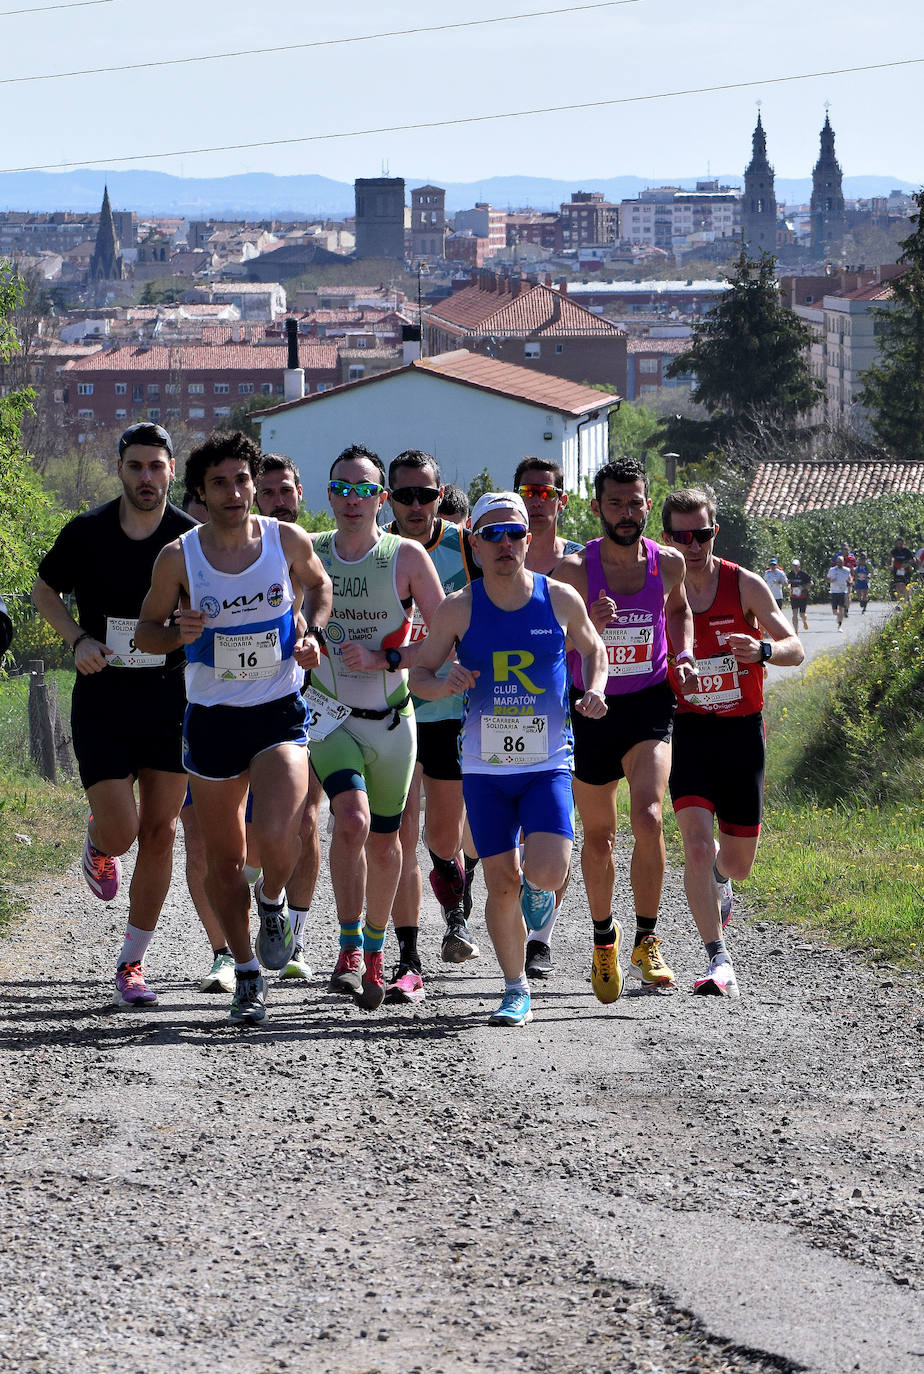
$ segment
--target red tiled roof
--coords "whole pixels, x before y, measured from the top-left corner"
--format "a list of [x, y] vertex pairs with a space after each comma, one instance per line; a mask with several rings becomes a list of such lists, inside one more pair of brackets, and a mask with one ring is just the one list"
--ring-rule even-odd
[[[133, 344], [111, 349], [100, 349], [88, 356], [68, 364], [61, 372], [104, 371], [108, 373], [143, 371], [248, 371], [277, 368], [282, 371], [286, 364], [286, 349], [281, 343], [275, 348], [248, 343], [194, 344], [158, 345], [149, 347]], [[301, 367], [311, 371], [334, 371], [337, 367], [337, 349], [335, 344], [300, 341], [299, 354]]]
[[851, 461], [832, 460], [781, 462], [768, 461], [758, 464], [745, 503], [747, 514], [778, 519], [812, 510], [843, 506], [893, 493], [906, 492], [924, 494], [924, 463], [907, 460], [883, 460]]
[[877, 283], [849, 292], [837, 293], [837, 298], [842, 299], [859, 301], [889, 299], [892, 295], [892, 286], [890, 282]]
[[271, 408], [275, 411], [313, 404], [355, 388], [380, 384], [400, 374], [417, 370], [453, 382], [571, 416], [578, 416], [594, 410], [604, 410], [616, 404], [618, 399], [615, 395], [516, 365], [503, 362], [461, 349], [418, 360], [407, 365], [336, 387], [325, 392], [304, 397]]
[[490, 333], [509, 336], [596, 335], [619, 336], [622, 332], [615, 324], [593, 313], [543, 283], [522, 290], [515, 296], [509, 291], [486, 291], [477, 286], [469, 286], [424, 311], [426, 321], [450, 327], [461, 335]]

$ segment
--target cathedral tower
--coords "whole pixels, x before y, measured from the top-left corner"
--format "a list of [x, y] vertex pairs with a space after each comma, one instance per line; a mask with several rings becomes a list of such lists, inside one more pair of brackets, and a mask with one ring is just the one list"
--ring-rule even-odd
[[107, 188], [105, 186], [95, 247], [89, 266], [89, 282], [120, 280], [124, 277], [123, 259], [119, 251], [120, 247], [116, 234], [113, 216]]
[[836, 158], [834, 148], [834, 133], [827, 114], [820, 138], [820, 154], [813, 172], [813, 186], [810, 209], [811, 241], [813, 256], [820, 261], [836, 258], [840, 254], [846, 230], [844, 199], [842, 191], [842, 170]]
[[777, 213], [774, 186], [774, 171], [767, 158], [765, 133], [759, 113], [752, 141], [752, 158], [744, 173], [744, 190], [741, 213], [742, 238], [745, 245], [752, 252], [763, 250], [774, 254], [776, 246], [776, 231]]

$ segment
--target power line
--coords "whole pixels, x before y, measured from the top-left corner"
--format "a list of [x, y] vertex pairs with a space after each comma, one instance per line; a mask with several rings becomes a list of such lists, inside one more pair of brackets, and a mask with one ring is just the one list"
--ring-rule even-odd
[[[119, 73], [261, 55], [270, 55], [427, 34], [512, 22], [523, 19], [576, 13], [643, 3], [645, 0], [599, 0], [594, 3], [422, 27], [278, 46], [139, 63], [0, 79], [0, 85], [47, 81], [94, 75]], [[110, 3], [112, 0], [82, 0], [82, 3]]]
[[66, 162], [0, 169], [0, 175], [31, 171], [58, 170], [110, 165], [116, 163], [144, 161], [232, 151], [242, 151], [394, 133], [461, 126], [548, 114], [555, 114], [736, 90], [836, 76], [905, 67], [924, 63], [922, 57], [769, 78], [663, 92], [516, 111], [407, 124], [208, 147], [193, 148]]
[[72, 0], [72, 3], [58, 4], [18, 9], [7, 11], [0, 11], [0, 17], [8, 17], [36, 13], [42, 13], [57, 10], [66, 10], [94, 5], [114, 3], [116, 0]]

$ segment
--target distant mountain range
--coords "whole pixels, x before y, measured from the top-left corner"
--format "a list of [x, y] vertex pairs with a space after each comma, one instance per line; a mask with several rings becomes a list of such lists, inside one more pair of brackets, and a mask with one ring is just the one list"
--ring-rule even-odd
[[[182, 178], [147, 170], [111, 171], [88, 169], [61, 173], [29, 172], [0, 175], [0, 209], [39, 212], [66, 210], [79, 213], [98, 210], [106, 184], [115, 210], [135, 210], [140, 216], [175, 215], [196, 219], [224, 216], [231, 218], [341, 218], [354, 212], [353, 185], [316, 175], [282, 176], [255, 173], [216, 178]], [[563, 180], [512, 175], [467, 183], [442, 182], [437, 178], [405, 178], [407, 190], [431, 182], [445, 187], [446, 205], [448, 213], [472, 207], [476, 201], [484, 201], [505, 210], [529, 207], [554, 211], [577, 190], [601, 191], [611, 202], [631, 198], [651, 185], [673, 185], [693, 189], [698, 178], [685, 176], [648, 180], [635, 176]], [[918, 186], [893, 176], [844, 176], [843, 189], [848, 198], [888, 195], [893, 188], [912, 193]], [[789, 204], [807, 203], [811, 193], [811, 178], [776, 179], [776, 198]], [[742, 186], [741, 174], [723, 174], [715, 178], [723, 185]]]

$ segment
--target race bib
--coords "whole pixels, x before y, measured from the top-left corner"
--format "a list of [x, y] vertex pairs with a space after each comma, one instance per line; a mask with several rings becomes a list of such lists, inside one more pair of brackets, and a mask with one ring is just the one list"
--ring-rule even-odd
[[144, 653], [135, 647], [136, 619], [107, 617], [106, 645], [113, 651], [107, 662], [109, 666], [120, 668], [147, 668], [164, 666], [166, 660], [166, 655]]
[[483, 716], [481, 723], [481, 753], [484, 762], [500, 766], [510, 765], [521, 766], [538, 764], [547, 760], [549, 755], [548, 736], [548, 717], [539, 715], [502, 716]]
[[640, 674], [650, 674], [653, 670], [652, 658], [653, 646], [653, 630], [651, 626], [633, 626], [605, 627], [601, 633], [607, 652], [608, 678]]
[[415, 604], [413, 608], [413, 614], [411, 624], [409, 643], [414, 644], [424, 639], [427, 634], [427, 626], [420, 612]]
[[351, 714], [351, 708], [320, 691], [311, 684], [303, 689], [302, 695], [308, 711], [306, 726], [310, 740], [321, 740], [325, 738]]
[[742, 694], [739, 683], [739, 665], [734, 655], [722, 655], [708, 659], [698, 660], [695, 666], [698, 680], [696, 691], [685, 698], [689, 702], [707, 709], [735, 702], [741, 699]]
[[251, 681], [275, 676], [282, 661], [282, 651], [279, 633], [276, 629], [252, 633], [228, 634], [216, 632], [214, 640], [214, 671], [216, 678], [225, 681]]

